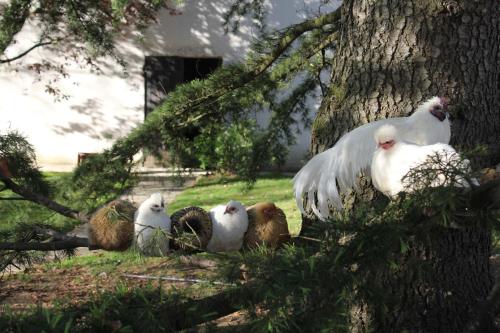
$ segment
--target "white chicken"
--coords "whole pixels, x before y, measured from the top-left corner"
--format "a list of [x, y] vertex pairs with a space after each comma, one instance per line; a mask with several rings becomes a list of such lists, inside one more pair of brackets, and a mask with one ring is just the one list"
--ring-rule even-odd
[[[343, 209], [340, 193], [350, 188], [355, 187], [358, 175], [363, 173], [369, 176], [372, 158], [376, 147], [373, 143], [373, 137], [376, 130], [383, 125], [389, 124], [394, 125], [402, 140], [419, 145], [427, 145], [435, 143], [448, 143], [451, 135], [450, 123], [447, 114], [447, 98], [433, 97], [419, 106], [415, 112], [409, 117], [399, 117], [380, 120], [365, 124], [343, 135], [333, 147], [313, 157], [294, 177], [294, 189], [297, 205], [303, 214], [309, 207], [319, 219], [324, 220], [330, 216], [329, 203], [339, 210]], [[307, 195], [307, 207], [303, 207], [303, 195]], [[315, 192], [317, 196], [317, 205], [315, 198]]]
[[169, 241], [168, 236], [171, 231], [171, 222], [169, 217], [166, 213], [163, 197], [161, 193], [154, 193], [140, 205], [135, 215], [134, 224], [135, 244], [141, 252], [150, 255], [164, 255], [168, 252], [169, 246]]
[[248, 227], [248, 216], [245, 207], [238, 201], [230, 200], [227, 205], [220, 205], [215, 207], [210, 210], [210, 215], [213, 229], [211, 238], [208, 243], [207, 250], [211, 252], [223, 252], [240, 250], [243, 244], [243, 239]]
[[[399, 139], [400, 132], [392, 125], [383, 125], [375, 133], [375, 139], [377, 147], [372, 159], [371, 168], [371, 172], [372, 182], [376, 189], [380, 191], [388, 197], [394, 197], [400, 192], [410, 192], [423, 186], [435, 186], [446, 185], [453, 181], [454, 186], [463, 187], [470, 187], [468, 182], [460, 176], [454, 175], [449, 172], [447, 177], [444, 172], [451, 171], [449, 168], [453, 167], [465, 172], [469, 171], [469, 162], [461, 158], [457, 152], [448, 144], [438, 143], [430, 145], [421, 146], [406, 142]], [[415, 179], [405, 177], [411, 170], [419, 167], [426, 170], [435, 170], [430, 174], [424, 175], [424, 181], [420, 182]]]

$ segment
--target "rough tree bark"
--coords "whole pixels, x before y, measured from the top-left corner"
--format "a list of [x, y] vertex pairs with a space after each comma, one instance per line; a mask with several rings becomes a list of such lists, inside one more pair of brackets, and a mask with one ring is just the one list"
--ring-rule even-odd
[[[344, 0], [342, 7], [341, 27], [331, 79], [331, 88], [313, 124], [311, 151], [315, 154], [329, 148], [346, 132], [364, 123], [383, 118], [406, 115], [425, 99], [436, 95], [450, 97], [450, 109], [453, 117], [451, 145], [467, 149], [479, 144], [498, 147], [500, 128], [500, 8], [498, 0], [452, 1], [424, 0], [420, 1]], [[489, 232], [485, 228], [439, 233], [432, 242], [416, 246], [432, 256], [424, 258], [418, 253], [419, 259], [430, 260], [436, 267], [436, 273], [420, 279], [407, 276], [399, 279], [410, 279], [411, 283], [404, 285], [392, 280], [393, 292], [403, 300], [392, 307], [384, 318], [374, 318], [376, 330], [384, 332], [460, 332], [473, 315], [473, 310], [486, 296], [492, 284], [488, 259], [490, 240]], [[499, 162], [499, 155], [489, 155], [475, 162], [486, 166]], [[451, 293], [457, 302], [444, 302], [441, 293], [450, 291], [451, 286], [460, 286]], [[371, 199], [372, 192], [368, 190], [364, 193], [365, 199]]]

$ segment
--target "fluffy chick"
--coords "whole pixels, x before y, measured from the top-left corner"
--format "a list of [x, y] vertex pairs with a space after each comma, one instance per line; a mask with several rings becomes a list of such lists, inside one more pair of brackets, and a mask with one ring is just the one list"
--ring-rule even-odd
[[168, 252], [169, 246], [169, 241], [168, 237], [171, 231], [171, 222], [169, 217], [166, 213], [166, 210], [163, 198], [161, 193], [155, 193], [142, 203], [136, 213], [134, 224], [135, 230], [135, 243], [138, 249], [143, 253], [149, 255], [164, 255]]
[[211, 252], [223, 252], [240, 250], [243, 244], [244, 235], [248, 227], [248, 216], [244, 206], [238, 201], [230, 200], [227, 205], [220, 205], [213, 208], [209, 211], [213, 226], [212, 235], [207, 246], [207, 250]]
[[290, 240], [290, 236], [285, 213], [273, 203], [269, 202], [261, 202], [247, 208], [247, 210], [249, 221], [248, 231], [245, 235], [244, 242], [246, 248], [254, 248], [260, 245], [264, 245], [276, 249], [284, 243]]
[[114, 200], [101, 208], [92, 216], [87, 229], [90, 246], [112, 251], [123, 251], [131, 246], [134, 236], [134, 213], [136, 209], [130, 202], [122, 200]]

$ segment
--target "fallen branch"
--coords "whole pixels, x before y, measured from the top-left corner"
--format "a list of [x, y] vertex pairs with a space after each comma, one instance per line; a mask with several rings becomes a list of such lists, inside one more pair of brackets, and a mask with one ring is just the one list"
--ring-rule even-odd
[[22, 197], [0, 197], [0, 201], [27, 201], [27, 199]]
[[216, 285], [233, 286], [235, 286], [235, 284], [220, 282], [222, 281], [214, 281], [198, 279], [187, 278], [183, 278], [172, 276], [154, 276], [146, 275], [126, 274], [122, 274], [122, 276], [129, 278], [144, 279], [153, 280], [170, 281], [174, 282], [195, 283], [208, 283]]
[[68, 236], [68, 238], [64, 240], [51, 241], [47, 242], [6, 242], [0, 243], [0, 250], [25, 251], [35, 250], [36, 251], [48, 251], [67, 250], [74, 249], [80, 247], [89, 247], [88, 239], [74, 236], [75, 237]]
[[33, 230], [38, 234], [47, 236], [51, 238], [51, 241], [62, 241], [71, 240], [78, 236], [75, 236], [66, 234], [52, 229], [44, 228], [34, 225]]
[[2, 181], [7, 188], [29, 201], [36, 203], [45, 207], [62, 215], [70, 218], [75, 219], [83, 223], [88, 223], [90, 219], [88, 215], [77, 211], [68, 207], [62, 205], [44, 196], [34, 192], [29, 189], [22, 187], [6, 176], [0, 171], [0, 181]]

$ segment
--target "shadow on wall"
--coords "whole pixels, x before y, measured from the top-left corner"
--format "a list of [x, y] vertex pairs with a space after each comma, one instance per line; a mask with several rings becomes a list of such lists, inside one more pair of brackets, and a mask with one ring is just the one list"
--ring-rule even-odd
[[187, 57], [215, 57], [220, 56], [224, 58], [224, 62], [232, 62], [243, 59], [248, 50], [249, 42], [258, 35], [252, 31], [253, 27], [249, 19], [243, 19], [238, 35], [224, 34], [223, 23], [223, 15], [230, 7], [232, 0], [215, 0], [211, 1], [195, 0], [186, 0], [184, 4], [178, 7], [181, 14], [177, 16], [171, 16], [165, 11], [160, 14], [159, 23], [152, 26], [147, 30], [144, 45], [149, 55], [169, 55]]
[[[106, 114], [101, 107], [100, 103], [93, 99], [87, 99], [83, 105], [74, 105], [69, 108], [79, 114], [81, 121], [68, 122], [66, 125], [57, 125], [53, 126], [53, 129], [56, 134], [63, 136], [70, 134], [82, 134], [97, 140], [114, 140], [126, 134], [130, 129], [132, 124], [135, 124], [135, 117], [118, 115], [115, 114], [111, 115]], [[141, 107], [138, 107], [133, 110], [139, 112], [143, 111]]]
[[[241, 18], [240, 27], [237, 34], [224, 34], [223, 21], [223, 16], [228, 10], [234, 0], [214, 0], [210, 1], [198, 0], [186, 0], [184, 5], [179, 6], [180, 16], [171, 16], [166, 10], [160, 14], [159, 23], [152, 26], [146, 31], [144, 42], [145, 52], [154, 55], [173, 55], [187, 57], [222, 56], [225, 62], [240, 61], [244, 59], [251, 41], [260, 34], [250, 18]], [[282, 28], [301, 21], [309, 17], [333, 10], [340, 5], [340, 1], [334, 1], [330, 4], [325, 5], [322, 0], [296, 1], [280, 1], [266, 4], [267, 24], [270, 28]]]

